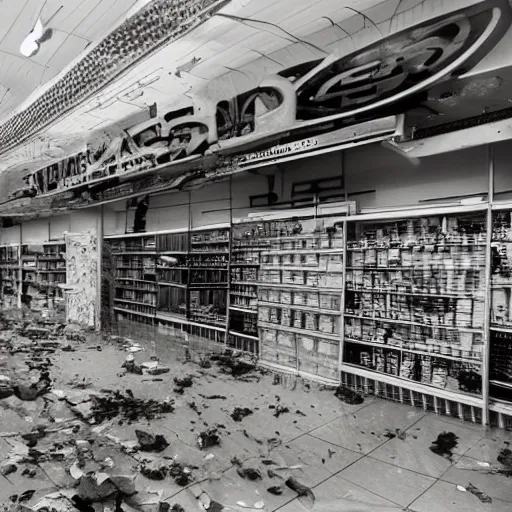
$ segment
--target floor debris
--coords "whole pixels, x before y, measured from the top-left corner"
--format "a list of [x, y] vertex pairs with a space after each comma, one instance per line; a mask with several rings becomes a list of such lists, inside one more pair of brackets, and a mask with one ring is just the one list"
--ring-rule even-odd
[[335, 392], [335, 396], [342, 401], [348, 404], [354, 405], [358, 405], [364, 403], [364, 398], [362, 394], [358, 393], [347, 387], [343, 385], [339, 385]]
[[482, 503], [492, 503], [492, 498], [482, 491], [480, 490], [475, 486], [470, 483], [469, 483], [465, 490], [469, 491], [472, 494], [476, 496]]
[[430, 449], [433, 453], [437, 454], [446, 458], [451, 459], [453, 454], [453, 450], [458, 444], [458, 436], [451, 432], [444, 432], [439, 434], [436, 440], [432, 442]]

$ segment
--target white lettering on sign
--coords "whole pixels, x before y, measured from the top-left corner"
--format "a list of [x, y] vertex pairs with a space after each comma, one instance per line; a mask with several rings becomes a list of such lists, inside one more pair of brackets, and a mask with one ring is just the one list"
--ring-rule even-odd
[[317, 145], [319, 141], [316, 139], [307, 139], [287, 144], [275, 146], [266, 150], [254, 152], [243, 156], [240, 163], [250, 162], [256, 160], [280, 156], [307, 150]]

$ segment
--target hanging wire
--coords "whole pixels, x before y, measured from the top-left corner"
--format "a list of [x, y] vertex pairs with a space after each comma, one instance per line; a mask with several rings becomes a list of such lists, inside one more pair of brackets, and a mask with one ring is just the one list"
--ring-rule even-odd
[[365, 19], [363, 20], [368, 20], [378, 31], [382, 37], [384, 37], [383, 33], [381, 31], [374, 21], [362, 12], [350, 7], [346, 6], [345, 7], [345, 8], [356, 13], [360, 15]]
[[292, 38], [291, 42], [299, 42], [300, 44], [307, 45], [322, 53], [327, 54], [327, 52], [321, 48], [307, 41], [301, 39], [282, 28], [278, 25], [267, 21], [240, 17], [238, 16], [221, 13], [215, 13], [214, 16], [218, 16], [233, 20], [243, 24], [252, 23], [258, 24], [262, 24], [272, 26], [283, 32], [288, 36]]

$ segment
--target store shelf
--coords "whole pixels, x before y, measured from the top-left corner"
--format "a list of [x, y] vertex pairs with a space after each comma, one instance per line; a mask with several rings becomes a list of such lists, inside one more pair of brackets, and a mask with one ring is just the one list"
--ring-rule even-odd
[[389, 294], [390, 295], [404, 296], [434, 298], [459, 299], [465, 299], [484, 300], [485, 298], [484, 292], [476, 294], [464, 294], [436, 293], [425, 293], [420, 291], [412, 292], [405, 292], [383, 289], [371, 289], [346, 287], [346, 291], [356, 293], [374, 294], [383, 295]]
[[483, 400], [478, 397], [462, 393], [458, 393], [438, 387], [427, 385], [407, 379], [400, 378], [400, 377], [378, 372], [373, 370], [367, 370], [344, 362], [341, 367], [341, 371], [345, 372], [365, 378], [371, 381], [377, 381], [399, 387], [403, 387], [415, 392], [423, 394], [428, 394], [451, 401], [477, 407], [483, 407]]
[[343, 254], [344, 250], [343, 248], [334, 248], [330, 249], [320, 248], [316, 249], [297, 249], [269, 251], [265, 251], [261, 252], [261, 256], [271, 256], [294, 255], [316, 255]]
[[113, 307], [114, 311], [119, 312], [124, 314], [128, 314], [138, 316], [154, 319], [156, 315], [152, 314], [148, 314], [140, 312], [139, 312], [125, 308], [117, 307]]
[[239, 332], [231, 330], [229, 332], [230, 335], [237, 336], [255, 341], [259, 341], [259, 338], [256, 336], [254, 336]]
[[434, 328], [460, 331], [476, 333], [482, 333], [484, 328], [472, 328], [457, 326], [440, 325], [426, 324], [417, 322], [379, 317], [362, 316], [358, 315], [344, 313], [346, 318], [351, 318], [363, 320], [379, 322], [384, 323], [391, 323], [414, 326], [417, 326], [425, 328]]
[[267, 329], [271, 329], [289, 332], [300, 334], [315, 338], [320, 338], [340, 342], [341, 335], [337, 334], [330, 334], [315, 330], [315, 331], [303, 329], [266, 322], [258, 322], [258, 327]]
[[333, 273], [343, 273], [343, 269], [331, 269], [321, 268], [317, 266], [275, 266], [261, 265], [260, 269], [267, 271], [295, 271], [302, 272], [306, 271], [309, 272]]
[[296, 310], [309, 312], [314, 314], [318, 314], [334, 316], [341, 316], [341, 311], [339, 310], [323, 309], [316, 306], [310, 305], [287, 304], [271, 302], [258, 301], [258, 306], [279, 308], [286, 309], [292, 309]]
[[310, 286], [298, 284], [289, 284], [273, 283], [261, 281], [256, 284], [262, 288], [268, 288], [285, 289], [299, 291], [310, 291], [328, 293], [339, 293], [343, 292], [341, 288], [327, 288], [316, 286]]
[[496, 380], [490, 380], [489, 382], [494, 385], [512, 390], [512, 382], [504, 382]]
[[491, 325], [490, 327], [491, 331], [506, 333], [508, 333], [512, 334], [512, 326], [508, 327], [503, 326]]
[[343, 341], [378, 348], [382, 348], [390, 350], [398, 350], [396, 351], [428, 356], [434, 358], [464, 362], [464, 363], [480, 365], [483, 363], [481, 359], [468, 358], [463, 356], [455, 356], [442, 354], [438, 352], [423, 351], [415, 349], [406, 348], [402, 346], [383, 343], [373, 342], [345, 337]]
[[230, 305], [229, 308], [230, 310], [237, 311], [243, 313], [249, 314], [253, 314], [257, 315], [258, 313], [257, 309], [253, 309], [240, 307], [235, 305]]

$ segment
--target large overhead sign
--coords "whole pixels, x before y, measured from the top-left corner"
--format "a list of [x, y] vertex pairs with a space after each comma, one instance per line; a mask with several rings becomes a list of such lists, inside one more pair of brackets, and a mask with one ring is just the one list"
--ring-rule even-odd
[[485, 0], [435, 19], [417, 19], [415, 24], [347, 55], [335, 53], [320, 61], [307, 62], [266, 78], [255, 88], [239, 95], [216, 103], [207, 103], [195, 112], [193, 107], [173, 112], [131, 128], [91, 160], [90, 152], [84, 152], [34, 172], [28, 177], [26, 190], [17, 191], [13, 199], [24, 197], [71, 196], [76, 200], [92, 201], [109, 196], [109, 189], [120, 191], [131, 189], [125, 184], [146, 179], [155, 184], [163, 175], [173, 179], [186, 175], [222, 174], [342, 149], [369, 137], [396, 137], [395, 125], [385, 120], [403, 113], [433, 85], [468, 70], [483, 58], [501, 38], [510, 26], [511, 10], [507, 0]]

